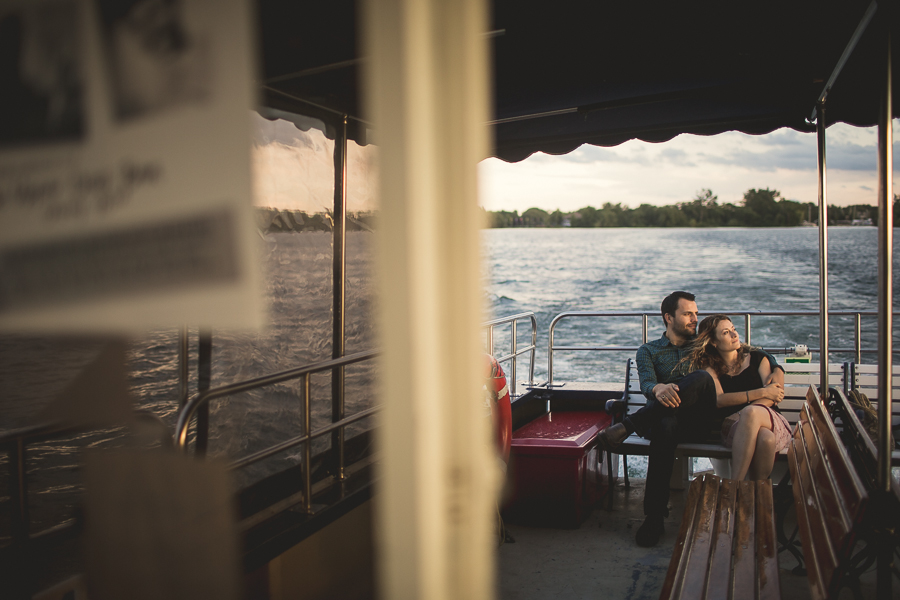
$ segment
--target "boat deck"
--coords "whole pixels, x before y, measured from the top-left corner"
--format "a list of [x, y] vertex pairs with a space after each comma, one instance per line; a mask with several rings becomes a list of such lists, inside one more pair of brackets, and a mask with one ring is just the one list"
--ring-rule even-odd
[[[597, 506], [579, 528], [570, 530], [507, 524], [507, 528], [516, 541], [503, 544], [499, 549], [498, 597], [504, 600], [526, 600], [552, 598], [582, 599], [613, 598], [621, 600], [658, 599], [665, 578], [669, 561], [679, 529], [687, 491], [672, 491], [670, 498], [670, 515], [665, 522], [665, 533], [659, 545], [653, 548], [640, 548], [634, 541], [635, 532], [643, 521], [644, 479], [631, 479], [631, 486], [627, 490], [621, 481], [616, 485], [613, 511]], [[797, 563], [789, 553], [783, 551], [780, 555], [782, 597], [794, 600], [810, 599], [807, 576], [790, 573]], [[875, 597], [874, 571], [865, 575], [862, 589], [863, 597]]]

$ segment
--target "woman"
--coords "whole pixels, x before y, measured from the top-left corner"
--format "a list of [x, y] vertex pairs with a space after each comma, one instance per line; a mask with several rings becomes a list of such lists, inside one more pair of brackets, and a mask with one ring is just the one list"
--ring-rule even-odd
[[792, 435], [788, 422], [775, 407], [784, 398], [783, 371], [772, 368], [764, 354], [741, 342], [730, 318], [720, 314], [704, 318], [698, 326], [698, 333], [688, 360], [692, 369], [705, 369], [712, 377], [715, 384], [720, 418], [725, 417], [722, 427], [723, 445], [732, 448], [732, 478], [742, 480], [749, 475], [752, 480], [769, 478], [772, 470], [776, 453], [787, 447]]

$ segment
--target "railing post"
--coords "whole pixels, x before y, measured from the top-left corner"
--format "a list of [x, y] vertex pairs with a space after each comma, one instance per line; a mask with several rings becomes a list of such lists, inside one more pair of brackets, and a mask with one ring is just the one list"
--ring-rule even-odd
[[29, 519], [25, 455], [26, 451], [24, 438], [18, 438], [10, 445], [8, 458], [9, 463], [10, 500], [12, 505], [11, 524], [11, 532], [14, 549], [13, 560], [16, 564], [9, 566], [12, 584], [11, 598], [20, 599], [31, 598], [31, 588], [33, 580], [31, 574], [32, 562], [29, 558], [30, 551], [29, 536]]
[[746, 344], [751, 344], [751, 316], [748, 312], [745, 316], [745, 320]]
[[[334, 142], [334, 212], [333, 241], [333, 331], [332, 358], [337, 359], [343, 357], [345, 350], [345, 294], [346, 272], [346, 217], [347, 195], [347, 134], [348, 116], [344, 115]], [[343, 365], [332, 370], [332, 422], [340, 421], [344, 416], [345, 382]], [[340, 480], [344, 480], [344, 429], [342, 428], [332, 433], [331, 440], [332, 466], [334, 475]]]
[[861, 316], [858, 312], [855, 315], [855, 346], [856, 362], [857, 364], [861, 363], [861, 355], [862, 351], [861, 344]]
[[646, 344], [648, 341], [648, 316], [645, 312], [642, 316], [642, 344]]
[[537, 324], [535, 316], [531, 313], [530, 318], [532, 327], [531, 348], [529, 379], [529, 385], [534, 386], [534, 373], [536, 353], [537, 331]]
[[516, 351], [517, 349], [517, 321], [513, 320], [511, 324], [511, 352], [512, 356], [511, 373], [512, 382], [511, 389], [512, 398], [516, 396], [516, 383], [517, 361]]
[[302, 376], [301, 381], [301, 393], [303, 408], [303, 433], [308, 440], [304, 443], [303, 456], [303, 478], [304, 500], [304, 509], [307, 514], [312, 514], [312, 503], [311, 492], [312, 488], [311, 475], [311, 450], [312, 441], [309, 437], [311, 433], [311, 412], [310, 389], [310, 375], [307, 373]]
[[493, 331], [494, 325], [489, 325], [487, 333], [486, 350], [488, 354], [493, 355]]
[[548, 355], [548, 376], [547, 385], [548, 389], [552, 387], [553, 383], [553, 353], [554, 339], [555, 319], [551, 324], [549, 330]]
[[[198, 393], [202, 394], [210, 389], [211, 379], [212, 329], [201, 327], [198, 338]], [[209, 415], [209, 407], [206, 403], [197, 410], [197, 416], [195, 453], [199, 456], [205, 456], [208, 445]]]

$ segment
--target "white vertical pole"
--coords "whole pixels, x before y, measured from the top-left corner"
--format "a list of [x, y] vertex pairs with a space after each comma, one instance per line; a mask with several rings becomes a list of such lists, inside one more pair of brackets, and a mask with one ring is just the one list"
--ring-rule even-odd
[[380, 151], [380, 220], [377, 230], [377, 253], [380, 342], [384, 351], [379, 373], [382, 410], [379, 431], [380, 475], [376, 501], [379, 593], [383, 599], [490, 599], [494, 591], [495, 514], [498, 479], [487, 420], [480, 406], [484, 373], [478, 326], [481, 320], [479, 212], [477, 204], [477, 164], [488, 152], [487, 12], [484, 0], [370, 0], [364, 4], [362, 23], [366, 104]]

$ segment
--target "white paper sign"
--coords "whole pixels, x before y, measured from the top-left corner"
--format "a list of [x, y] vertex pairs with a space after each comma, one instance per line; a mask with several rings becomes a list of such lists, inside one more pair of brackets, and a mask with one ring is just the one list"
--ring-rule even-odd
[[262, 314], [255, 249], [256, 233], [252, 218], [249, 110], [254, 105], [250, 7], [245, 0], [29, 0], [0, 3], [0, 251], [0, 329], [26, 331], [138, 331], [151, 327], [186, 323], [235, 327], [258, 327]]

